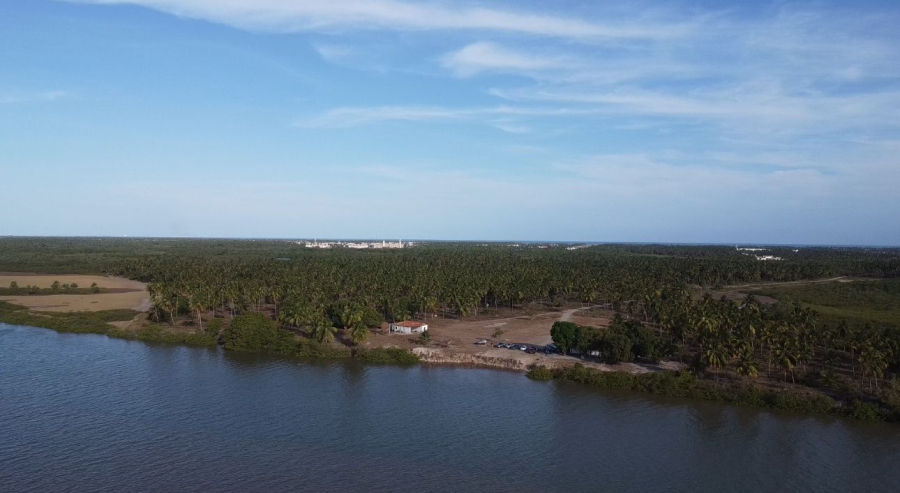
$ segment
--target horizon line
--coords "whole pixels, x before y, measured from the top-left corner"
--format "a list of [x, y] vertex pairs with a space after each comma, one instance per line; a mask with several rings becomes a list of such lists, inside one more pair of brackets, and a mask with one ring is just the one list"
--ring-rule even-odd
[[385, 237], [380, 238], [328, 237], [261, 237], [190, 236], [94, 235], [2, 235], [0, 238], [68, 238], [91, 239], [192, 240], [270, 241], [290, 241], [359, 242], [398, 241], [420, 243], [476, 243], [549, 245], [556, 244], [597, 246], [602, 245], [633, 245], [692, 246], [757, 246], [780, 247], [831, 248], [878, 248], [899, 249], [900, 245], [877, 244], [776, 243], [736, 242], [701, 242], [641, 241], [552, 240], [534, 240], [440, 239], [430, 239], [412, 238], [404, 240]]

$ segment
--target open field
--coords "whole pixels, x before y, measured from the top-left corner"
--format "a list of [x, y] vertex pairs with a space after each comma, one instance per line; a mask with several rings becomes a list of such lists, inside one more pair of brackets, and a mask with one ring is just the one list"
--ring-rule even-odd
[[0, 286], [8, 286], [13, 280], [21, 286], [32, 285], [48, 289], [54, 281], [64, 284], [76, 283], [81, 287], [87, 287], [96, 282], [99, 287], [116, 291], [94, 294], [68, 294], [1, 296], [0, 300], [27, 307], [33, 311], [67, 312], [72, 311], [100, 311], [122, 309], [145, 311], [150, 307], [149, 295], [143, 283], [122, 278], [97, 275], [55, 275], [0, 272]]
[[836, 282], [811, 284], [772, 286], [761, 288], [758, 292], [765, 296], [773, 297], [785, 302], [797, 302], [816, 311], [822, 320], [831, 323], [845, 321], [853, 325], [870, 324], [875, 327], [900, 327], [900, 281], [893, 279], [878, 280], [868, 279], [843, 279]]

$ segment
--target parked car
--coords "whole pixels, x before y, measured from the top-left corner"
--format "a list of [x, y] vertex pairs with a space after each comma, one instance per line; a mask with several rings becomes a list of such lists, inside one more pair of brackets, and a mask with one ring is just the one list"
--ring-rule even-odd
[[524, 351], [529, 354], [534, 354], [537, 352], [535, 348], [533, 347], [529, 347]]
[[485, 339], [480, 339], [475, 342], [475, 345], [485, 345], [487, 344], [487, 340]]
[[507, 348], [509, 345], [506, 343], [501, 342], [495, 345], [497, 346], [494, 347], [501, 348]]
[[528, 346], [526, 345], [520, 345], [519, 344], [518, 349], [522, 351], [526, 351], [528, 348]]

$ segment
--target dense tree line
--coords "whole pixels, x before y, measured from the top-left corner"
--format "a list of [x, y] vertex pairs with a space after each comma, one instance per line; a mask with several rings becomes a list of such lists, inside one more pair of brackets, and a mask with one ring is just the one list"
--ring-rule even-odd
[[[752, 379], [762, 375], [777, 380], [805, 384], [840, 394], [854, 393], [889, 401], [883, 394], [884, 379], [900, 365], [900, 344], [896, 329], [821, 322], [814, 311], [791, 305], [764, 306], [752, 298], [741, 302], [695, 297], [696, 287], [828, 278], [838, 276], [900, 277], [900, 249], [811, 248], [771, 247], [768, 252], [784, 260], [762, 262], [731, 246], [601, 245], [569, 251], [564, 245], [481, 245], [461, 243], [426, 244], [412, 249], [365, 251], [307, 249], [292, 242], [271, 240], [64, 239], [0, 238], [0, 270], [102, 271], [148, 282], [153, 303], [151, 314], [158, 322], [175, 324], [178, 317], [192, 317], [201, 328], [212, 319], [259, 313], [282, 328], [300, 331], [322, 344], [333, 340], [341, 329], [357, 344], [366, 341], [369, 329], [387, 321], [441, 316], [468, 317], [486, 309], [579, 303], [609, 307], [622, 316], [604, 330], [576, 329], [574, 347], [598, 350], [614, 360], [655, 359], [672, 354], [691, 363], [696, 370], [724, 378]], [[283, 351], [300, 351], [289, 343]]]

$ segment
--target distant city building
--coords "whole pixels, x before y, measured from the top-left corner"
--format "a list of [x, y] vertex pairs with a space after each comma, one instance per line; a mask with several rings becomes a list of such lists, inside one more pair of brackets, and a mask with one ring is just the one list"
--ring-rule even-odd
[[379, 242], [346, 242], [342, 241], [320, 242], [314, 240], [312, 241], [297, 241], [296, 243], [304, 246], [308, 248], [315, 248], [328, 249], [334, 247], [344, 247], [352, 249], [364, 249], [401, 248], [414, 246], [416, 244], [412, 242], [404, 243], [401, 239], [396, 242], [381, 241]]
[[390, 324], [390, 333], [397, 333], [410, 334], [413, 333], [422, 333], [428, 331], [428, 325], [424, 323], [416, 321], [405, 321], [401, 322], [397, 322]]

